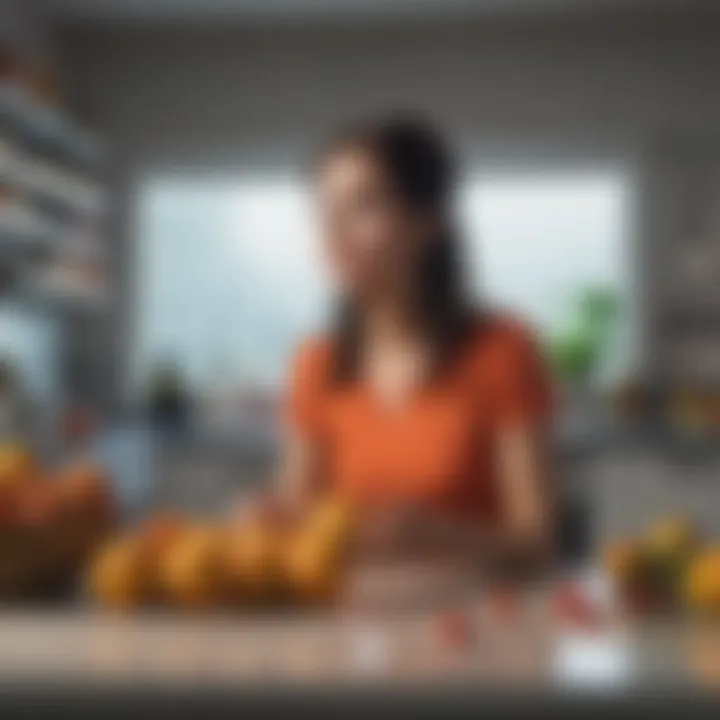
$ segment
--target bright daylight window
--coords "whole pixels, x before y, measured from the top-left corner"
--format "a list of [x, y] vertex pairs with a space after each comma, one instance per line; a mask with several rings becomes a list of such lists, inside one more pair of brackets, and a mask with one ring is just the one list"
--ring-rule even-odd
[[[142, 186], [139, 197], [137, 275], [136, 342], [133, 378], [135, 389], [145, 386], [158, 362], [175, 362], [194, 389], [202, 395], [243, 391], [249, 387], [276, 389], [282, 381], [288, 359], [299, 338], [320, 322], [327, 295], [301, 184], [291, 177], [261, 177], [211, 181], [159, 177]], [[630, 286], [628, 253], [627, 184], [622, 175], [598, 172], [525, 175], [479, 175], [470, 180], [461, 197], [469, 247], [469, 274], [474, 287], [494, 305], [506, 307], [531, 321], [544, 335], [556, 333], [569, 322], [578, 293], [599, 284], [625, 299]], [[617, 366], [627, 363], [632, 352], [628, 341], [615, 346], [613, 362]]]
[[462, 208], [469, 239], [468, 258], [471, 285], [493, 305], [507, 309], [534, 325], [544, 339], [573, 339], [586, 332], [581, 313], [585, 302], [599, 294], [616, 307], [612, 333], [604, 343], [600, 366], [600, 379], [612, 379], [628, 370], [638, 353], [636, 294], [632, 292], [634, 282], [630, 241], [631, 198], [628, 179], [620, 173], [610, 171], [584, 172], [559, 171], [552, 173], [519, 174], [515, 173], [480, 175], [471, 180], [463, 193]]

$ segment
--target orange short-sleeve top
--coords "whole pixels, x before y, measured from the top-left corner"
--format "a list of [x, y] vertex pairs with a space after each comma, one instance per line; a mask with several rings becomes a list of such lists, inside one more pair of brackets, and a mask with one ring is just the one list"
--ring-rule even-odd
[[501, 520], [502, 512], [495, 458], [495, 442], [500, 428], [518, 424], [547, 424], [551, 415], [551, 385], [532, 334], [513, 320], [490, 317], [474, 322], [472, 336], [446, 371], [411, 395], [400, 407], [386, 407], [362, 381], [340, 387], [330, 381], [331, 345], [323, 339], [306, 342], [297, 355], [290, 380], [288, 410], [291, 429], [315, 444], [322, 456], [323, 481], [352, 502], [364, 506], [411, 501], [490, 521]]

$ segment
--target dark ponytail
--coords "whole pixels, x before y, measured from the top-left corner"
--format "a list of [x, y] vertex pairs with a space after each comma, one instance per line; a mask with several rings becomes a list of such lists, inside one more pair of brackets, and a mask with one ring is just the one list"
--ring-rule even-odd
[[[440, 136], [430, 126], [412, 119], [401, 118], [350, 127], [337, 134], [321, 153], [323, 158], [348, 148], [359, 148], [373, 155], [386, 171], [395, 191], [403, 202], [414, 208], [431, 213], [437, 218], [438, 236], [429, 243], [417, 269], [413, 309], [417, 323], [434, 346], [437, 370], [442, 370], [451, 359], [466, 336], [471, 321], [462, 281], [462, 259], [452, 211], [455, 176], [454, 163]], [[358, 309], [346, 299], [338, 310], [333, 341], [333, 378], [340, 382], [351, 381], [357, 376], [360, 356], [362, 324]]]

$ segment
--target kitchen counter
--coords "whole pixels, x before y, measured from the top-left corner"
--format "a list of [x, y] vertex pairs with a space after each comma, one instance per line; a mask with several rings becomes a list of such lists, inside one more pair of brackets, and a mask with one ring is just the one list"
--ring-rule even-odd
[[405, 690], [446, 693], [452, 688], [478, 698], [506, 689], [566, 696], [582, 689], [614, 696], [654, 696], [659, 690], [695, 694], [720, 690], [720, 626], [683, 624], [678, 621], [643, 625], [617, 621], [601, 631], [573, 631], [558, 628], [536, 601], [512, 624], [483, 623], [481, 610], [473, 611], [477, 639], [466, 645], [449, 643], [440, 628], [439, 615], [425, 613], [370, 619], [326, 616], [200, 617], [157, 616], [117, 617], [91, 612], [5, 610], [0, 616], [0, 703], [34, 689], [78, 695], [175, 692], [188, 694], [208, 692], [252, 693], [261, 690], [328, 694], [336, 691]]

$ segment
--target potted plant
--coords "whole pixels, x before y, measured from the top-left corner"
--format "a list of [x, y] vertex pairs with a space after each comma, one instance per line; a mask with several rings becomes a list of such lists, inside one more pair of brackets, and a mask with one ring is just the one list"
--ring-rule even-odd
[[617, 295], [606, 287], [593, 286], [583, 290], [578, 297], [573, 320], [569, 327], [551, 338], [548, 345], [548, 355], [556, 377], [560, 382], [569, 423], [576, 426], [593, 420], [593, 387], [616, 328], [620, 305]]

